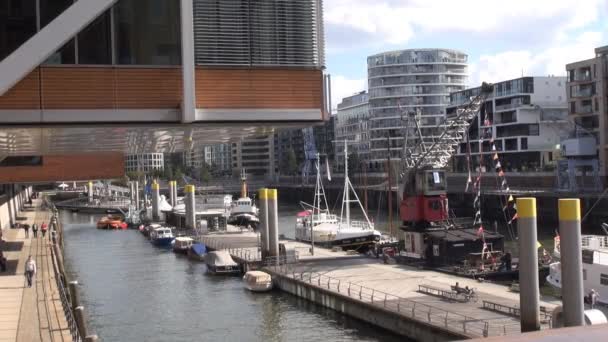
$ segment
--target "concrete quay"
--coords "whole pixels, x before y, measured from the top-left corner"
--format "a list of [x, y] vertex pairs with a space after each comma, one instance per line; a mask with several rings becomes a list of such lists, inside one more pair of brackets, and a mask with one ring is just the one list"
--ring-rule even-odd
[[[27, 238], [23, 229], [4, 229], [1, 246], [8, 265], [7, 271], [0, 274], [0, 342], [61, 341], [74, 341], [66, 316], [57, 284], [56, 266], [52, 250], [52, 244], [49, 240], [49, 234], [44, 239], [39, 231], [38, 238], [34, 238], [31, 230]], [[36, 222], [40, 226], [42, 222], [48, 222], [50, 218], [50, 212], [40, 209], [40, 200], [33, 200], [33, 208], [25, 208], [20, 214], [20, 223], [31, 225]], [[29, 254], [36, 261], [37, 273], [34, 279], [34, 284], [31, 288], [27, 287], [24, 274], [25, 263]]]

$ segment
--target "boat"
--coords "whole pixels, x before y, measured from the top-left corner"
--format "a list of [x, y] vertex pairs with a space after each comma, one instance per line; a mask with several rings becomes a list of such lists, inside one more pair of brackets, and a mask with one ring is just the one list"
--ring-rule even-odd
[[238, 264], [233, 260], [229, 252], [222, 250], [209, 252], [205, 257], [205, 261], [207, 268], [208, 273], [213, 274], [240, 274], [240, 268]]
[[193, 243], [187, 251], [187, 255], [189, 259], [196, 261], [204, 262], [207, 251], [207, 249], [205, 245], [201, 243]]
[[[296, 240], [302, 241], [331, 248], [338, 247], [345, 249], [353, 249], [364, 252], [379, 241], [382, 235], [379, 231], [375, 230], [374, 226], [369, 219], [348, 177], [348, 149], [345, 141], [345, 173], [343, 197], [341, 214], [339, 218], [330, 212], [328, 205], [321, 178], [320, 165], [320, 157], [317, 153], [316, 164], [317, 173], [316, 178], [315, 194], [312, 205], [302, 202], [301, 203], [305, 210], [297, 214], [295, 230]], [[350, 204], [353, 202], [357, 203], [363, 213], [364, 221], [350, 220]], [[356, 196], [354, 200], [350, 199], [351, 192]]]
[[143, 227], [140, 231], [143, 235], [149, 239], [152, 231], [158, 228], [161, 228], [162, 226], [163, 225], [152, 223], [154, 224], [151, 224], [144, 226]]
[[253, 292], [267, 292], [271, 290], [273, 286], [271, 276], [267, 273], [260, 271], [249, 271], [243, 276], [243, 280], [245, 284], [245, 288]]
[[167, 227], [160, 227], [162, 228], [157, 228], [150, 232], [150, 239], [153, 244], [157, 246], [164, 246], [162, 247], [170, 246], [172, 242], [175, 238], [171, 229]]
[[100, 229], [127, 229], [127, 225], [128, 224], [123, 221], [122, 217], [115, 215], [110, 215], [102, 217], [98, 220], [97, 224], [97, 228]]
[[[593, 289], [598, 293], [598, 302], [608, 306], [608, 235], [583, 235], [581, 239], [582, 245], [583, 284], [585, 296]], [[549, 274], [546, 278], [547, 282], [555, 289], [557, 293], [561, 293], [562, 282], [561, 269], [561, 262], [550, 263], [549, 270]]]
[[247, 192], [246, 175], [244, 169], [241, 174], [242, 187], [241, 188], [241, 197], [232, 204], [228, 223], [240, 226], [249, 227], [256, 229], [259, 224], [259, 216], [258, 218], [259, 210], [253, 203], [252, 199], [248, 197]]
[[194, 241], [192, 238], [188, 237], [176, 237], [173, 242], [173, 252], [183, 254], [187, 254], [188, 251], [191, 247]]

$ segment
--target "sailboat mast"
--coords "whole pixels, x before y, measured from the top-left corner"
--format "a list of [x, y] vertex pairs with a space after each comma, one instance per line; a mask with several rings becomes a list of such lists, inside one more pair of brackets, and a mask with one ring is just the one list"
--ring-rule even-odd
[[348, 164], [348, 151], [347, 142], [345, 139], [344, 144], [345, 167], [344, 176], [344, 195], [343, 199], [345, 208], [346, 223], [346, 227], [350, 227], [350, 202], [349, 195], [350, 191], [349, 187]]

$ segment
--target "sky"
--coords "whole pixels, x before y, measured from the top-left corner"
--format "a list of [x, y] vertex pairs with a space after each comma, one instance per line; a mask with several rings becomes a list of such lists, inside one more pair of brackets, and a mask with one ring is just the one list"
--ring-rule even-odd
[[324, 0], [324, 12], [326, 43], [326, 60], [327, 72], [332, 76], [332, 105], [334, 109], [342, 98], [367, 88], [367, 56], [386, 51], [415, 48], [443, 48], [456, 49], [468, 54], [469, 68], [469, 86], [479, 86], [482, 81], [495, 82], [524, 76], [565, 76], [565, 64], [577, 61], [592, 58], [596, 47], [608, 45], [608, 0]]

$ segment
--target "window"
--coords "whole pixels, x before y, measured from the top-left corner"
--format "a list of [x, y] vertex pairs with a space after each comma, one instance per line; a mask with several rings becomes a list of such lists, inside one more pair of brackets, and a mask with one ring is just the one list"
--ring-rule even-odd
[[0, 62], [9, 55], [31, 37], [36, 33], [36, 0], [4, 0], [0, 2]]
[[521, 148], [519, 149], [523, 150], [527, 150], [528, 148], [528, 139], [526, 138], [521, 138]]
[[111, 54], [110, 21], [110, 14], [108, 10], [94, 21], [77, 35], [78, 43], [78, 64], [111, 64], [112, 62]]
[[600, 277], [600, 283], [601, 285], [605, 285], [608, 286], [608, 274], [601, 274]]
[[0, 162], [0, 167], [26, 166], [42, 166], [43, 162], [43, 158], [40, 156], [9, 156]]
[[[72, 4], [73, 0], [40, 0], [40, 23], [42, 29]], [[76, 62], [75, 39], [70, 39], [67, 43], [50, 56], [45, 63], [48, 64], [73, 64]]]
[[576, 112], [576, 103], [574, 102], [570, 102], [570, 114], [575, 114]]
[[569, 70], [568, 73], [569, 77], [568, 78], [569, 82], [573, 82], [575, 78], [575, 70], [573, 69], [574, 70]]

